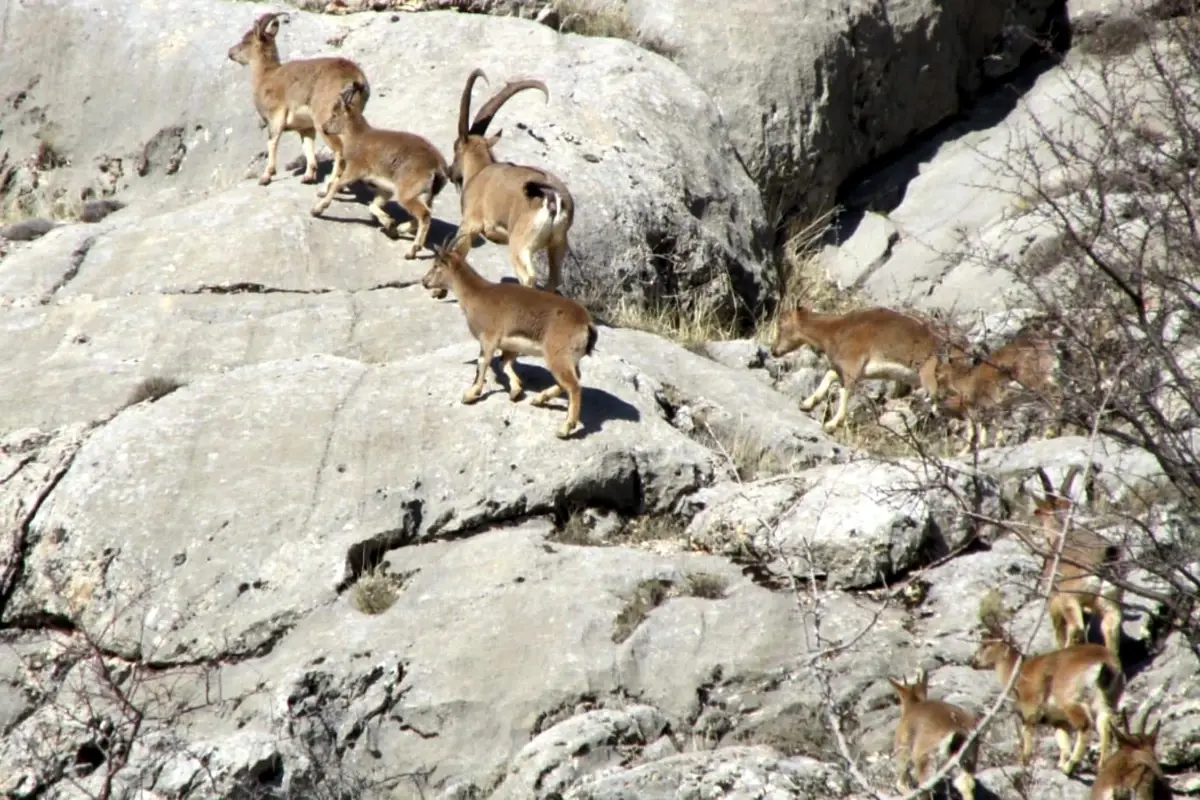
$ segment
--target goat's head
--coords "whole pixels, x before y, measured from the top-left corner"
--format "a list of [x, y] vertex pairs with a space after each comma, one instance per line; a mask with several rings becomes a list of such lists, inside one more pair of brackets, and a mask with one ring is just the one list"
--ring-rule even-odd
[[362, 83], [355, 81], [346, 86], [338, 97], [334, 101], [328, 117], [322, 126], [322, 131], [327, 134], [339, 135], [345, 132], [350, 126], [350, 118], [354, 108], [356, 96], [363, 94], [365, 87]]
[[928, 698], [928, 678], [925, 670], [919, 669], [912, 683], [908, 683], [902, 677], [899, 681], [889, 676], [887, 680], [891, 684], [898, 696], [902, 706], [922, 702]]
[[451, 283], [451, 273], [455, 267], [459, 266], [459, 262], [465, 260], [460, 254], [446, 246], [438, 246], [433, 249], [434, 256], [432, 264], [422, 279], [422, 286], [436, 299], [441, 299], [447, 296]]
[[1161, 716], [1151, 729], [1146, 730], [1147, 715], [1143, 716], [1131, 727], [1123, 710], [1120, 715], [1120, 724], [1114, 723], [1112, 727], [1113, 736], [1121, 745], [1131, 750], [1147, 752], [1153, 757], [1162, 721]]
[[786, 354], [809, 342], [804, 332], [805, 323], [809, 316], [808, 310], [800, 306], [795, 306], [783, 312], [779, 318], [776, 337], [771, 349], [771, 355], [777, 358]]
[[257, 18], [250, 29], [246, 31], [240, 41], [228, 50], [228, 59], [247, 66], [256, 55], [264, 56], [278, 60], [278, 54], [275, 43], [275, 38], [278, 32], [281, 19], [287, 16], [278, 12], [269, 12]]
[[979, 643], [970, 660], [970, 666], [975, 669], [991, 669], [1002, 663], [1009, 654], [1016, 647], [999, 622], [993, 621], [984, 621], [981, 626], [981, 634]]
[[510, 97], [525, 89], [536, 88], [544, 94], [548, 103], [550, 94], [544, 83], [538, 80], [523, 80], [508, 83], [487, 101], [478, 111], [473, 121], [468, 124], [470, 113], [471, 95], [475, 81], [479, 78], [488, 80], [482, 69], [476, 68], [468, 75], [461, 98], [457, 134], [454, 146], [453, 160], [449, 169], [449, 177], [461, 191], [465, 178], [466, 161], [485, 164], [495, 161], [490, 149], [501, 139], [502, 130], [498, 130], [491, 136], [487, 136], [487, 128], [497, 112]]

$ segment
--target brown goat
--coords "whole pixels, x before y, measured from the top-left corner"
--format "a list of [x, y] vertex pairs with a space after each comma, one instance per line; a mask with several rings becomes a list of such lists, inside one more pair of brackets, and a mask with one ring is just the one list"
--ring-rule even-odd
[[[268, 129], [268, 161], [258, 183], [268, 185], [277, 168], [277, 151], [280, 138], [285, 131], [295, 131], [300, 135], [306, 162], [302, 183], [316, 183], [317, 167], [315, 144], [317, 130], [322, 127], [336, 101], [346, 86], [356, 82], [364, 88], [355, 101], [360, 114], [369, 98], [369, 84], [361, 68], [351, 60], [340, 57], [301, 59], [281, 63], [275, 40], [279, 29], [279, 13], [273, 12], [260, 15], [238, 43], [228, 50], [228, 58], [237, 63], [251, 66], [254, 105]], [[342, 143], [336, 135], [323, 134], [335, 156], [329, 185], [336, 180], [342, 168]]]
[[1121, 724], [1113, 726], [1112, 732], [1118, 748], [1099, 771], [1093, 784], [1090, 796], [1091, 800], [1170, 800], [1174, 794], [1157, 760], [1155, 752], [1161, 718], [1149, 732], [1145, 730], [1145, 718], [1137, 727], [1137, 732], [1131, 731], [1122, 714]]
[[579, 424], [582, 396], [579, 361], [592, 353], [597, 337], [597, 331], [587, 310], [576, 301], [553, 293], [511, 282], [493, 283], [477, 273], [456, 250], [438, 247], [432, 266], [421, 281], [426, 290], [452, 291], [464, 313], [469, 329], [480, 345], [476, 380], [461, 398], [463, 403], [473, 403], [481, 396], [488, 366], [496, 350], [501, 351], [503, 369], [509, 380], [509, 397], [514, 403], [522, 397], [523, 388], [513, 366], [517, 355], [542, 357], [557, 383], [536, 395], [530, 403], [541, 407], [565, 390], [568, 396], [567, 419], [556, 435], [567, 439]]
[[[1125, 677], [1119, 661], [1103, 646], [1091, 644], [1082, 644], [1024, 658], [1012, 687], [1016, 708], [1022, 724], [1021, 763], [1028, 764], [1034, 748], [1034, 727], [1039, 724], [1050, 724], [1056, 729], [1056, 739], [1060, 753], [1057, 767], [1069, 776], [1084, 757], [1088, 736], [1098, 729], [1100, 740], [1099, 766], [1103, 767], [1110, 748], [1111, 724], [1125, 686]], [[983, 639], [970, 661], [974, 669], [994, 669], [1002, 685], [1007, 685], [1021, 653], [1016, 645], [997, 623], [985, 624]], [[1070, 742], [1070, 730], [1075, 730], [1074, 748]]]
[[779, 357], [805, 344], [826, 355], [832, 366], [814, 392], [800, 403], [801, 410], [810, 410], [827, 395], [834, 381], [839, 379], [842, 385], [836, 413], [824, 427], [826, 431], [833, 431], [845, 420], [850, 395], [860, 379], [889, 379], [934, 391], [933, 371], [937, 363], [936, 354], [947, 346], [962, 354], [967, 343], [950, 341], [930, 323], [913, 316], [880, 307], [839, 314], [816, 313], [799, 307], [781, 314], [776, 338], [771, 351], [773, 357]]
[[[943, 764], [962, 748], [977, 723], [975, 715], [959, 706], [941, 701], [928, 699], [927, 676], [921, 669], [912, 685], [888, 677], [899, 698], [901, 706], [901, 715], [894, 734], [893, 749], [896, 773], [896, 786], [901, 793], [906, 794], [915, 788], [910, 779], [910, 767], [916, 767], [918, 785], [922, 784], [937, 770], [934, 759]], [[979, 739], [971, 742], [969, 750], [964, 751], [959, 761], [959, 773], [953, 783], [965, 800], [973, 800], [976, 781], [974, 777], [978, 756]]]
[[472, 89], [477, 78], [487, 78], [477, 67], [469, 74], [461, 97], [457, 136], [449, 175], [461, 192], [461, 220], [458, 232], [451, 246], [465, 257], [477, 234], [496, 244], [508, 244], [510, 259], [518, 279], [525, 286], [535, 286], [536, 273], [532, 258], [537, 251], [546, 250], [549, 266], [548, 290], [555, 291], [560, 281], [561, 266], [569, 250], [568, 235], [574, 216], [574, 200], [563, 181], [553, 174], [540, 168], [496, 161], [491, 149], [500, 139], [502, 131], [486, 136], [488, 125], [504, 103], [520, 90], [537, 88], [549, 99], [548, 90], [543, 82], [536, 80], [511, 81], [485, 103], [468, 126]]
[[359, 109], [358, 97], [366, 88], [356, 83], [347, 88], [336, 102], [322, 129], [324, 133], [342, 138], [345, 166], [336, 182], [330, 182], [325, 193], [310, 210], [314, 216], [320, 216], [329, 205], [338, 190], [358, 180], [370, 182], [376, 195], [369, 209], [386, 231], [396, 227], [396, 222], [382, 207], [393, 195], [412, 218], [404, 227], [416, 226], [413, 242], [405, 257], [412, 260], [425, 245], [431, 224], [433, 201], [447, 183], [447, 164], [441, 153], [430, 141], [416, 134], [371, 127]]
[[[1115, 658], [1119, 658], [1123, 592], [1121, 587], [1103, 579], [1100, 573], [1104, 567], [1119, 562], [1121, 554], [1120, 549], [1096, 533], [1074, 522], [1063, 540], [1064, 521], [1074, 505], [1069, 498], [1071, 484], [1081, 468], [1074, 464], [1068, 471], [1060, 487], [1056, 489], [1043, 469], [1037, 469], [1045, 494], [1043, 498], [1035, 500], [1033, 513], [1043, 537], [1043, 548], [1036, 548], [1043, 553], [1043, 580], [1051, 589], [1048, 611], [1053, 625], [1056, 641], [1059, 647], [1086, 641], [1086, 614], [1099, 616], [1105, 645]], [[1061, 540], [1062, 544], [1057, 573], [1054, 569], [1054, 556]]]
[[982, 420], [983, 415], [994, 411], [1014, 394], [1014, 382], [1020, 388], [1052, 401], [1057, 387], [1055, 376], [1057, 357], [1049, 340], [1031, 335], [1022, 335], [1005, 344], [974, 365], [964, 360], [951, 360], [938, 363], [935, 373], [938, 396], [935, 406], [949, 415], [965, 419], [968, 427], [968, 439], [964, 453], [976, 446], [987, 446], [987, 429]]

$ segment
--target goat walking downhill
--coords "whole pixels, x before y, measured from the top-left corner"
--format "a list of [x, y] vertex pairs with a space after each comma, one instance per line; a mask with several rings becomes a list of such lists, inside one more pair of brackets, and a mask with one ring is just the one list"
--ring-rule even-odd
[[502, 131], [487, 137], [487, 129], [495, 114], [508, 99], [522, 90], [536, 88], [549, 99], [548, 89], [541, 80], [525, 80], [508, 83], [481, 107], [472, 122], [468, 125], [472, 89], [477, 78], [487, 78], [477, 67], [468, 75], [460, 103], [458, 129], [450, 175], [461, 192], [461, 222], [452, 247], [463, 256], [468, 253], [476, 236], [481, 235], [493, 243], [508, 245], [510, 260], [519, 281], [526, 286], [534, 286], [537, 278], [532, 256], [545, 249], [549, 264], [548, 291], [555, 291], [560, 281], [561, 267], [569, 250], [568, 235], [574, 216], [574, 200], [564, 182], [549, 171], [529, 166], [496, 161], [491, 149], [500, 139]]
[[345, 89], [334, 105], [330, 116], [322, 128], [323, 132], [341, 137], [343, 141], [345, 165], [336, 182], [330, 182], [325, 193], [310, 210], [314, 216], [320, 216], [330, 204], [338, 190], [358, 180], [369, 182], [376, 193], [369, 209], [386, 231], [395, 228], [397, 223], [384, 209], [384, 204], [394, 195], [399, 203], [412, 218], [402, 226], [409, 230], [415, 223], [416, 229], [412, 245], [404, 257], [412, 260], [426, 243], [432, 219], [432, 202], [448, 182], [447, 164], [439, 150], [425, 138], [413, 133], [375, 128], [368, 123], [359, 108], [358, 99], [366, 87], [356, 83]]
[[579, 363], [584, 356], [591, 355], [597, 338], [597, 330], [588, 311], [575, 300], [516, 283], [493, 283], [476, 272], [462, 255], [450, 248], [439, 248], [435, 253], [434, 263], [421, 281], [427, 290], [453, 292], [464, 313], [469, 329], [480, 345], [475, 381], [462, 397], [462, 403], [473, 403], [481, 397], [488, 367], [496, 350], [500, 349], [503, 369], [509, 381], [509, 397], [514, 403], [522, 398], [523, 386], [514, 368], [515, 357], [522, 355], [544, 358], [556, 384], [532, 397], [532, 405], [542, 406], [565, 391], [568, 396], [567, 419], [555, 434], [560, 438], [568, 438], [579, 424], [582, 396]]
[[[1012, 691], [1022, 726], [1021, 762], [1026, 765], [1033, 754], [1035, 725], [1048, 724], [1055, 728], [1059, 753], [1058, 768], [1069, 776], [1083, 759], [1091, 732], [1099, 731], [1099, 766], [1103, 767], [1110, 749], [1111, 728], [1125, 685], [1125, 677], [1119, 662], [1103, 645], [1081, 644], [1038, 655], [1023, 657]], [[986, 624], [983, 638], [971, 661], [974, 669], [994, 669], [1001, 684], [1006, 686], [1021, 655], [1020, 650], [998, 623]], [[1075, 744], [1071, 748], [1070, 733], [1075, 731]]]
[[[323, 126], [337, 100], [347, 86], [356, 83], [363, 87], [356, 97], [357, 111], [361, 113], [370, 96], [369, 83], [361, 68], [351, 60], [339, 56], [292, 60], [281, 64], [275, 40], [279, 29], [280, 12], [260, 15], [238, 43], [227, 52], [230, 60], [251, 67], [254, 104], [268, 131], [268, 161], [258, 183], [268, 185], [276, 171], [279, 140], [285, 131], [295, 131], [300, 135], [306, 162], [302, 183], [315, 183], [317, 179], [317, 162], [315, 148], [317, 130]], [[342, 143], [337, 135], [323, 134], [335, 156], [329, 185], [336, 180], [343, 166]]]
[[[1043, 498], [1035, 501], [1033, 513], [1043, 537], [1043, 564], [1042, 580], [1050, 587], [1049, 611], [1058, 647], [1085, 642], [1087, 630], [1085, 615], [1099, 616], [1105, 645], [1115, 658], [1119, 658], [1121, 632], [1123, 589], [1101, 575], [1103, 569], [1117, 564], [1121, 557], [1121, 549], [1094, 532], [1083, 527], [1078, 519], [1063, 535], [1066, 518], [1074, 505], [1069, 499], [1070, 486], [1081, 468], [1076, 464], [1070, 468], [1059, 488], [1055, 489], [1044, 469], [1037, 469], [1045, 494]], [[1054, 571], [1055, 551], [1061, 553]]]
[[936, 331], [930, 323], [886, 308], [878, 307], [841, 314], [816, 313], [803, 308], [796, 308], [781, 315], [777, 336], [771, 351], [773, 357], [779, 357], [806, 344], [826, 356], [832, 364], [817, 389], [799, 405], [802, 410], [810, 410], [827, 395], [835, 380], [842, 382], [837, 411], [824, 427], [830, 433], [845, 421], [849, 398], [860, 379], [887, 379], [934, 391], [933, 376], [937, 352], [948, 345], [957, 350], [965, 349], [965, 340], [961, 345]]
[[[912, 685], [888, 677], [900, 700], [901, 714], [893, 739], [897, 789], [904, 795], [915, 789], [909, 771], [915, 766], [918, 784], [922, 784], [943, 764], [966, 746], [966, 741], [977, 723], [976, 716], [962, 707], [942, 701], [928, 699], [928, 681], [924, 670], [920, 670]], [[976, 783], [974, 773], [977, 764], [979, 743], [977, 738], [962, 752], [954, 785], [965, 800], [973, 800]]]

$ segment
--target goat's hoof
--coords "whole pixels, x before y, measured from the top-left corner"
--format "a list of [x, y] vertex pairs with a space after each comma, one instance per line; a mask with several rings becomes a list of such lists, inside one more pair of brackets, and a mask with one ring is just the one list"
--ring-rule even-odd
[[523, 388], [518, 388], [509, 392], [509, 397], [510, 401], [514, 402], [518, 402], [523, 398], [524, 394]]
[[825, 423], [822, 427], [826, 433], [833, 433], [836, 428], [838, 427], [838, 423], [832, 422]]
[[258, 184], [264, 186], [269, 185], [273, 177], [269, 174], [263, 174], [258, 180]]
[[811, 411], [816, 403], [802, 402], [798, 406], [800, 410], [805, 411]]
[[530, 399], [530, 404], [536, 407], [542, 407], [547, 406], [548, 400], [539, 394]]
[[412, 260], [416, 258], [419, 252], [419, 248], [411, 248], [405, 253], [404, 258], [407, 260]]
[[477, 401], [481, 397], [481, 392], [473, 389], [469, 389], [462, 395], [461, 402], [464, 404], [471, 404]]
[[300, 179], [300, 183], [305, 184], [313, 184], [317, 182], [317, 177], [315, 173], [310, 175], [308, 174], [303, 175]]
[[310, 209], [310, 214], [314, 217], [320, 218], [324, 210], [321, 206], [315, 206]]
[[568, 423], [564, 423], [562, 427], [556, 430], [556, 436], [561, 439], [566, 439], [570, 438], [574, 431], [576, 426], [574, 426]]

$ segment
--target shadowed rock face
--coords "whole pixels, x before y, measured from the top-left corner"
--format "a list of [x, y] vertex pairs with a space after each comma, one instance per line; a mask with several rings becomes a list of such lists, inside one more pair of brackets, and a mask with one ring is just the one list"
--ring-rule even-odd
[[[687, 349], [653, 334], [599, 324], [595, 353], [582, 361], [583, 431], [565, 442], [554, 437], [565, 404], [535, 409], [526, 399], [551, 380], [540, 358], [517, 360], [527, 398], [510, 403], [497, 363], [480, 402], [461, 404], [479, 353], [455, 300], [434, 301], [417, 285], [430, 260], [412, 261], [370, 221], [367, 192], [342, 196], [320, 220], [308, 215], [315, 191], [284, 172], [267, 188], [254, 183], [265, 142], [250, 101], [249, 74], [224, 56], [265, 5], [214, 2], [64, 3], [6, 7], [0, 56], [0, 182], [6, 197], [118, 191], [124, 206], [96, 199], [23, 241], [0, 240], [0, 794], [6, 797], [219, 798], [849, 798], [866, 796], [846, 766], [838, 737], [875, 787], [891, 785], [890, 743], [898, 713], [887, 677], [928, 670], [931, 696], [981, 711], [996, 702], [996, 677], [969, 669], [981, 596], [993, 587], [1013, 607], [1027, 597], [1042, 567], [1022, 543], [994, 528], [1040, 464], [1057, 482], [1071, 466], [1092, 462], [1110, 496], [1162, 476], [1149, 455], [1073, 437], [982, 451], [976, 463], [887, 458], [830, 438], [787, 392], [808, 394], [827, 366], [809, 353], [775, 361], [752, 339]], [[819, 204], [850, 171], [952, 112], [988, 69], [1004, 70], [1023, 45], [996, 39], [1001, 23], [979, 4], [741, 9], [631, 0], [631, 20], [677, 49], [677, 65], [622, 41], [560, 35], [534, 22], [452, 13], [295, 15], [279, 35], [284, 58], [339, 52], [360, 61], [373, 82], [367, 116], [375, 125], [416, 130], [450, 153], [458, 94], [471, 67], [488, 71], [474, 104], [511, 77], [541, 77], [552, 95], [520, 94], [497, 115], [497, 157], [546, 165], [569, 182], [579, 206], [564, 294], [611, 301], [663, 292], [688, 299], [741, 297], [752, 310], [775, 289], [763, 255], [771, 234], [762, 201]], [[941, 152], [889, 219], [871, 216], [829, 266], [884, 298], [920, 291], [938, 308], [973, 277], [923, 257], [914, 232], [948, 234], [948, 218], [989, 222], [1001, 195], [944, 193], [980, 168], [961, 145]], [[1163, 604], [1126, 609], [1130, 707], [1168, 685], [1159, 756], [1179, 786], [1195, 778], [1198, 660], [1183, 635], [1163, 631]], [[1053, 736], [1039, 736], [1039, 764], [1015, 779], [1016, 733], [1003, 720], [984, 737], [980, 797], [1087, 797], [1087, 783], [1051, 772]], [[1015, 613], [1010, 628], [1037, 653], [1053, 644], [1035, 603]], [[504, 247], [479, 245], [470, 261], [492, 281], [512, 276]], [[453, 235], [459, 199], [451, 186], [436, 200], [432, 244]], [[1051, 106], [1062, 87], [1051, 72], [1033, 100]], [[1047, 9], [1036, 1], [1014, 20], [1038, 23]], [[1162, 524], [1163, 541], [1186, 541], [1187, 531]], [[854, 412], [876, 413], [865, 389]], [[280, 162], [301, 152], [290, 134]], [[1014, 113], [991, 136], [1024, 124]]]

